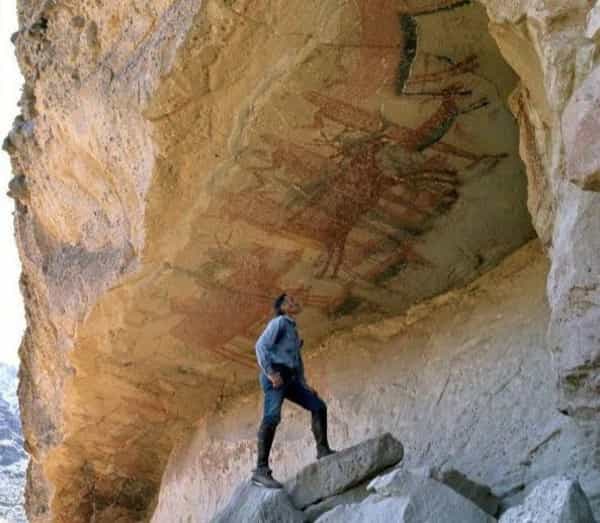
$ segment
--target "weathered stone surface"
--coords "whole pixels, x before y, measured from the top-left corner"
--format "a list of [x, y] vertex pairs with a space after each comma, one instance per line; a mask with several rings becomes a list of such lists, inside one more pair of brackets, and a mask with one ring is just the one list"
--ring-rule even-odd
[[232, 495], [230, 503], [212, 519], [210, 523], [230, 523], [246, 521], [256, 523], [304, 523], [305, 519], [302, 513], [294, 508], [288, 495], [283, 489], [268, 489], [252, 485], [248, 480], [238, 486]]
[[384, 496], [395, 495], [401, 496], [404, 495], [409, 496], [421, 486], [426, 479], [431, 479], [432, 473], [431, 467], [424, 467], [414, 468], [400, 467], [386, 473], [375, 478], [368, 484], [367, 489], [372, 492], [378, 493]]
[[497, 516], [500, 506], [499, 499], [494, 495], [489, 487], [478, 483], [467, 477], [458, 470], [452, 468], [432, 469], [432, 478], [441, 482], [456, 492], [472, 502], [487, 513], [493, 516]]
[[525, 180], [517, 149], [517, 127], [505, 103], [517, 80], [487, 32], [487, 18], [481, 5], [458, 0], [401, 3], [390, 0], [156, 0], [65, 2], [19, 0], [21, 30], [13, 37], [26, 80], [20, 117], [6, 143], [15, 169], [11, 192], [17, 203], [16, 223], [29, 325], [24, 341], [21, 398], [25, 436], [38, 468], [28, 501], [33, 523], [53, 520], [74, 523], [103, 519], [97, 508], [117, 505], [139, 520], [154, 499], [171, 449], [229, 400], [257, 387], [253, 342], [270, 314], [270, 300], [283, 290], [294, 290], [306, 305], [301, 321], [308, 355], [330, 331], [401, 313], [417, 302], [471, 281], [533, 236], [525, 204]]
[[589, 12], [587, 16], [586, 23], [586, 31], [585, 36], [589, 39], [595, 39], [600, 33], [600, 3], [596, 2], [596, 4]]
[[[443, 365], [415, 356], [399, 382], [400, 363], [365, 374], [362, 341], [355, 343], [343, 362], [349, 371], [322, 370], [316, 381], [331, 392], [338, 422], [352, 416], [357, 429], [339, 429], [340, 442], [363, 440], [368, 424], [414, 440], [435, 432], [420, 419], [432, 411], [452, 398], [460, 417], [440, 423], [452, 440], [421, 438], [438, 462], [455, 455], [469, 466], [464, 470], [508, 490], [574, 462], [581, 464], [597, 426], [600, 343], [598, 335], [599, 203], [593, 175], [568, 176], [565, 109], [598, 64], [596, 8], [590, 0], [485, 0], [491, 34], [521, 82], [503, 61], [487, 31], [488, 21], [480, 4], [461, 0], [270, 0], [139, 0], [92, 2], [19, 1], [20, 32], [13, 38], [26, 80], [19, 118], [5, 145], [13, 160], [17, 239], [22, 258], [28, 329], [23, 341], [20, 398], [26, 443], [33, 456], [27, 498], [31, 523], [113, 521], [117, 511], [134, 520], [144, 518], [161, 482], [184, 491], [189, 485], [163, 473], [171, 452], [180, 458], [190, 434], [203, 435], [200, 448], [242, 452], [227, 480], [227, 466], [208, 456], [205, 469], [188, 455], [189, 470], [219, 471], [219, 482], [196, 489], [211, 514], [223, 497], [218, 491], [246, 474], [252, 423], [233, 418], [240, 396], [249, 397], [257, 384], [252, 344], [268, 316], [270, 298], [284, 289], [296, 292], [307, 305], [301, 322], [315, 370], [331, 364], [314, 348], [332, 332], [393, 318], [418, 302], [469, 282], [531, 237], [515, 124], [505, 107], [508, 94], [520, 129], [520, 150], [528, 172], [528, 204], [535, 227], [553, 264], [547, 288], [551, 306], [549, 342], [554, 368], [544, 379], [560, 378], [560, 410], [591, 422], [589, 427], [552, 429], [546, 402], [522, 386], [521, 394], [539, 399], [522, 407], [535, 419], [517, 442], [507, 443], [489, 427], [500, 428], [480, 411], [500, 399], [502, 380], [520, 381], [522, 363], [537, 359], [489, 341], [481, 326], [463, 349], [495, 347], [496, 390], [480, 385], [475, 399], [461, 377], [476, 371], [460, 360]], [[306, 459], [304, 447], [294, 450], [285, 467], [290, 476]], [[364, 395], [398, 398], [385, 412]], [[572, 455], [551, 457], [563, 437]], [[509, 445], [515, 456], [504, 465], [498, 457]], [[284, 442], [300, 440], [299, 434], [287, 431]], [[457, 343], [445, 339], [443, 344], [460, 353]], [[503, 422], [516, 425], [503, 406]], [[490, 454], [482, 451], [485, 432]], [[195, 501], [178, 503], [187, 510]]]
[[499, 510], [500, 504], [499, 499], [492, 493], [490, 488], [479, 484], [466, 477], [463, 473], [452, 468], [439, 468], [425, 466], [418, 468], [409, 468], [402, 466], [376, 478], [369, 483], [368, 490], [385, 494], [397, 494], [405, 489], [410, 490], [415, 478], [430, 478], [442, 483], [473, 503], [491, 516], [496, 516]]
[[326, 513], [317, 519], [317, 523], [336, 523], [340, 522], [355, 523], [388, 523], [392, 520], [401, 523], [407, 523], [412, 515], [414, 510], [408, 497], [385, 497], [371, 496], [359, 504], [341, 505]]
[[542, 523], [594, 523], [595, 521], [590, 505], [578, 482], [566, 477], [547, 478], [539, 483], [527, 497], [523, 505], [509, 509], [500, 519], [500, 523], [525, 523], [529, 522]]
[[600, 126], [600, 113], [598, 106], [600, 99], [600, 67], [596, 67], [574, 93], [562, 117], [567, 181], [561, 183], [560, 209], [555, 232], [553, 255], [553, 265], [549, 280], [549, 293], [553, 311], [550, 332], [550, 341], [559, 376], [562, 394], [560, 408], [567, 412], [581, 417], [592, 418], [591, 423], [596, 423], [600, 408], [600, 337], [598, 327], [600, 323], [600, 262], [597, 253], [600, 248], [600, 234], [598, 227], [600, 220], [600, 162], [596, 153]]
[[600, 219], [600, 195], [593, 191], [596, 186], [596, 131], [598, 87], [597, 75], [598, 61], [596, 34], [598, 3], [585, 0], [558, 2], [547, 0], [526, 0], [515, 2], [483, 0], [491, 20], [491, 32], [504, 55], [520, 76], [520, 86], [513, 96], [513, 110], [520, 124], [521, 139], [520, 150], [527, 167], [529, 208], [538, 234], [548, 248], [552, 263], [548, 284], [548, 294], [552, 312], [549, 331], [549, 342], [561, 392], [559, 408], [566, 413], [583, 418], [597, 418], [600, 408], [598, 385], [600, 381], [600, 339], [598, 332], [600, 293], [598, 287], [600, 235], [597, 226]]
[[597, 153], [598, 138], [600, 131], [600, 91], [598, 87], [600, 83], [600, 66], [591, 72], [583, 83], [574, 93], [562, 116], [562, 127], [565, 149], [566, 173], [568, 179], [582, 189], [592, 191], [600, 191], [600, 157]]
[[559, 379], [561, 395], [559, 408], [569, 414], [588, 419], [592, 426], [598, 423], [597, 417], [600, 412], [600, 397], [598, 393], [600, 381], [600, 338], [597, 333], [600, 320], [600, 284], [597, 279], [600, 272], [600, 258], [596, 255], [600, 248], [600, 236], [597, 225], [600, 221], [600, 193], [581, 190], [565, 180], [559, 212], [560, 219], [555, 229], [552, 267], [548, 281], [549, 296], [552, 312], [549, 333], [549, 344]]
[[286, 488], [295, 506], [299, 508], [304, 508], [322, 499], [338, 494], [363, 481], [383, 470], [402, 461], [404, 453], [403, 445], [390, 434], [386, 434], [373, 438], [352, 447], [340, 451], [335, 454], [306, 466], [293, 478], [286, 483]]
[[341, 522], [356, 523], [397, 521], [401, 523], [441, 522], [448, 523], [492, 523], [497, 520], [448, 487], [424, 474], [411, 472], [402, 468], [372, 482], [368, 488], [378, 492], [359, 504], [355, 504], [339, 506], [319, 518], [316, 523]]
[[370, 494], [367, 488], [367, 481], [338, 495], [327, 498], [313, 505], [306, 507], [304, 511], [304, 514], [308, 522], [313, 522], [321, 515], [339, 505], [344, 505], [358, 503], [364, 500]]
[[[585, 491], [600, 516], [600, 469], [594, 454], [600, 432], [599, 426], [585, 427], [556, 411], [557, 390], [545, 340], [549, 315], [545, 292], [548, 264], [538, 244], [532, 243], [470, 286], [415, 306], [406, 315], [370, 324], [331, 337], [306, 362], [308, 378], [329, 405], [331, 444], [337, 448], [357, 444], [377, 432], [389, 430], [405, 445], [405, 463], [412, 468], [424, 465], [452, 467], [488, 486], [501, 498], [538, 480], [558, 473], [577, 472]], [[239, 481], [247, 476], [255, 463], [256, 431], [262, 408], [260, 391], [228, 403], [222, 412], [205, 418], [195, 434], [174, 450], [165, 473], [153, 523], [168, 523], [174, 516], [187, 523], [205, 523], [200, 506], [209, 517], [226, 502]], [[314, 444], [310, 430], [310, 416], [294, 406], [286, 406], [273, 449], [271, 464], [278, 479], [291, 478], [306, 464], [314, 460]]]

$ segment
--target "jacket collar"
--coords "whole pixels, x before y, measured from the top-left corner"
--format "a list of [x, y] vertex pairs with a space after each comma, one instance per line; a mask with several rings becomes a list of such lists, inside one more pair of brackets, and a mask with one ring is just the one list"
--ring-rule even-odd
[[295, 326], [296, 325], [296, 321], [291, 317], [286, 314], [284, 314], [283, 317], [285, 319], [291, 323]]

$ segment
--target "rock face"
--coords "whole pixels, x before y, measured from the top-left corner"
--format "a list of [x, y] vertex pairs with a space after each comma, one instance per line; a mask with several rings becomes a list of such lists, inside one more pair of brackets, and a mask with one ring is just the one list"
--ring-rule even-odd
[[552, 263], [548, 284], [548, 294], [552, 312], [550, 324], [549, 342], [560, 383], [562, 410], [581, 417], [597, 417], [600, 407], [598, 388], [600, 377], [600, 340], [597, 327], [599, 318], [600, 288], [598, 281], [600, 262], [596, 254], [600, 246], [597, 224], [600, 219], [600, 196], [598, 192], [594, 150], [597, 139], [594, 131], [600, 120], [599, 105], [593, 101], [598, 97], [598, 72], [597, 43], [598, 3], [585, 0], [562, 2], [539, 0], [512, 2], [484, 0], [491, 21], [490, 30], [505, 57], [520, 77], [520, 83], [512, 98], [513, 110], [520, 124], [521, 154], [526, 163], [529, 182], [529, 207], [537, 232], [547, 246]]
[[[28, 475], [27, 509], [31, 522], [135, 521], [152, 516], [164, 519], [167, 492], [176, 497], [207, 474], [219, 479], [200, 488], [209, 518], [247, 466], [256, 419], [235, 415], [240, 400], [257, 405], [253, 343], [270, 314], [270, 299], [283, 290], [293, 292], [306, 304], [300, 322], [316, 382], [330, 392], [341, 441], [350, 444], [366, 439], [368, 425], [407, 436], [415, 460], [432, 451], [436, 466], [456, 455], [494, 487], [518, 488], [524, 481], [563, 471], [566, 461], [578, 472], [594, 467], [598, 414], [600, 273], [599, 196], [593, 143], [597, 121], [598, 9], [591, 1], [387, 0], [141, 0], [67, 3], [42, 0], [19, 0], [20, 30], [13, 38], [25, 80], [21, 114], [3, 145], [11, 155], [15, 177], [8, 188], [16, 203], [15, 226], [22, 264], [28, 328], [22, 344], [20, 399], [25, 440], [33, 458]], [[483, 319], [470, 324], [480, 334], [451, 340], [452, 322], [447, 319], [444, 343], [411, 353], [412, 362], [387, 362], [401, 381], [359, 343], [349, 344], [344, 371], [332, 367], [330, 332], [357, 332], [372, 341], [413, 316], [401, 316], [415, 304], [469, 284], [533, 236], [532, 222], [552, 263], [547, 283], [549, 317], [538, 300], [524, 338], [508, 337], [536, 349], [529, 355], [484, 336]], [[515, 397], [509, 386], [521, 387], [523, 421], [512, 419], [503, 403], [496, 424], [480, 411]], [[505, 307], [517, 306], [506, 293], [494, 313], [508, 316], [501, 334], [523, 322]], [[423, 417], [442, 408], [461, 413], [455, 421], [438, 414], [438, 426], [424, 427]], [[573, 422], [562, 418], [532, 389], [534, 380]], [[285, 464], [289, 478], [303, 461], [304, 445]], [[498, 434], [505, 425], [519, 425], [517, 441], [506, 442]], [[548, 455], [562, 437], [572, 453], [565, 458]], [[543, 377], [520, 384], [523, 369], [543, 368]], [[479, 419], [486, 419], [489, 456], [475, 428]], [[498, 467], [500, 450], [510, 446], [519, 456]], [[478, 352], [481, 369], [463, 360], [462, 352]], [[476, 398], [462, 379], [478, 372]], [[384, 351], [390, 360], [402, 351], [395, 341]], [[417, 450], [417, 433], [437, 436]], [[221, 464], [207, 453], [213, 444], [223, 455]], [[202, 467], [185, 449], [201, 449]], [[370, 403], [380, 393], [387, 413]], [[169, 514], [192, 510], [187, 500]], [[560, 397], [553, 396], [554, 376], [559, 376]], [[170, 471], [185, 468], [178, 484]], [[289, 430], [283, 441], [301, 439]]]
[[26, 523], [24, 508], [24, 499], [25, 475], [27, 463], [27, 457], [23, 449], [23, 441], [16, 395], [17, 385], [16, 368], [0, 362], [0, 521], [6, 521], [12, 523]]
[[[576, 474], [596, 513], [600, 514], [600, 471], [595, 455], [600, 427], [582, 423], [556, 411], [557, 391], [545, 341], [549, 316], [545, 293], [547, 264], [538, 244], [531, 244], [471, 285], [412, 308], [406, 315], [359, 327], [330, 337], [306, 363], [306, 375], [328, 404], [332, 446], [339, 448], [360, 443], [378, 432], [389, 431], [404, 444], [406, 465], [412, 469], [425, 466], [441, 470], [457, 469], [478, 484], [489, 485], [504, 507], [520, 503], [528, 485], [557, 473]], [[181, 442], [171, 455], [164, 476], [152, 523], [204, 523], [227, 502], [237, 483], [248, 476], [256, 460], [256, 435], [262, 407], [260, 391], [256, 391], [230, 402], [221, 412], [205, 418], [192, 436]], [[286, 408], [275, 440], [271, 464], [277, 479], [291, 478], [314, 459], [315, 451], [310, 430], [310, 416], [290, 404]]]
[[527, 497], [523, 505], [508, 510], [500, 519], [500, 523], [522, 523], [528, 521], [539, 523], [594, 523], [595, 521], [590, 505], [578, 482], [565, 477], [550, 478], [539, 483]]

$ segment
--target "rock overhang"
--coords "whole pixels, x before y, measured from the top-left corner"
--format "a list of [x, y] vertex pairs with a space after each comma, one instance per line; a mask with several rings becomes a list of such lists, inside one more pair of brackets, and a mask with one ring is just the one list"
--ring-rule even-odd
[[487, 33], [484, 8], [466, 2], [438, 2], [426, 9], [402, 9], [393, 1], [351, 5], [342, 2], [308, 3], [273, 11], [265, 8], [250, 12], [249, 4], [208, 4], [197, 16], [169, 74], [165, 76], [143, 115], [152, 125], [158, 160], [146, 206], [147, 230], [143, 258], [162, 263], [159, 273], [162, 288], [182, 288], [169, 296], [182, 321], [171, 333], [184, 344], [205, 352], [208, 360], [225, 360], [254, 366], [253, 341], [268, 317], [272, 298], [283, 290], [296, 293], [304, 303], [303, 327], [309, 339], [318, 339], [336, 323], [345, 327], [365, 315], [398, 313], [415, 302], [465, 282], [533, 236], [526, 208], [524, 168], [518, 158], [516, 125], [505, 104], [517, 81]]
[[[233, 395], [256, 385], [253, 343], [269, 316], [271, 299], [281, 291], [295, 292], [306, 307], [300, 319], [308, 351], [330, 331], [406, 310], [411, 304], [469, 281], [533, 236], [525, 204], [525, 176], [517, 151], [517, 128], [504, 102], [517, 82], [487, 33], [485, 11], [475, 3], [452, 1], [431, 2], [427, 8], [385, 0], [351, 3], [335, 2], [282, 2], [270, 5], [247, 2], [164, 3], [154, 14], [156, 25], [137, 22], [134, 54], [124, 52], [106, 29], [127, 19], [98, 17], [93, 48], [117, 50], [103, 56], [114, 78], [98, 70], [68, 95], [77, 105], [54, 115], [61, 133], [47, 136], [46, 167], [36, 162], [33, 171], [52, 170], [54, 180], [31, 174], [28, 202], [36, 218], [20, 217], [36, 249], [60, 254], [31, 258], [53, 306], [65, 354], [64, 419], [58, 419], [50, 450], [49, 476], [71, 478], [83, 470], [98, 499], [108, 506], [118, 484], [120, 504], [135, 510], [151, 497], [170, 449], [207, 411], [218, 409]], [[79, 263], [101, 278], [92, 287], [78, 281]], [[57, 511], [79, 510], [81, 500], [66, 496]], [[63, 166], [59, 144], [71, 149], [75, 161]], [[42, 195], [59, 193], [67, 186], [69, 193], [55, 201]], [[57, 270], [43, 270], [43, 260], [56, 260]], [[67, 480], [57, 492], [73, 491]], [[78, 245], [78, 256], [69, 256], [72, 244]], [[88, 427], [97, 425], [104, 428], [90, 435]]]

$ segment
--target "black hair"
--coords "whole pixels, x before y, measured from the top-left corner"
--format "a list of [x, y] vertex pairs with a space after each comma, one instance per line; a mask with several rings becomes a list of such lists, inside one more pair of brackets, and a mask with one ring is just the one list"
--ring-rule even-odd
[[284, 313], [281, 309], [281, 308], [284, 303], [287, 296], [286, 293], [282, 293], [282, 294], [278, 296], [275, 300], [273, 304], [274, 311], [276, 316], [280, 316], [284, 314]]

